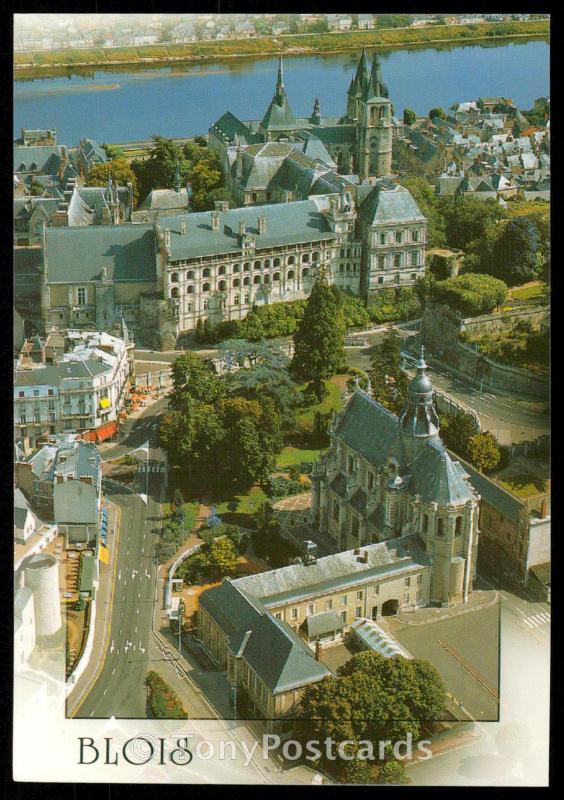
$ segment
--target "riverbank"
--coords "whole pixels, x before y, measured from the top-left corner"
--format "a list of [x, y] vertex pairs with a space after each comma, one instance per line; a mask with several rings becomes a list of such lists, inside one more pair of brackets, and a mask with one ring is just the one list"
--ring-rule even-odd
[[488, 23], [448, 26], [431, 26], [424, 28], [409, 28], [294, 35], [223, 41], [211, 41], [180, 44], [160, 44], [141, 47], [124, 47], [39, 51], [14, 54], [14, 77], [20, 80], [42, 77], [54, 77], [84, 68], [108, 69], [127, 66], [160, 67], [172, 64], [203, 64], [221, 59], [225, 60], [290, 55], [334, 54], [363, 47], [385, 49], [416, 47], [453, 46], [481, 42], [500, 43], [507, 41], [550, 37], [549, 20], [530, 20], [525, 22]]

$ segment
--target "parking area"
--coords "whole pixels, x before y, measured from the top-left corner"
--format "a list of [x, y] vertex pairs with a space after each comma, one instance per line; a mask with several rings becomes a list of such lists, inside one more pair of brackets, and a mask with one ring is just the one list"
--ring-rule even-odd
[[426, 659], [438, 669], [448, 690], [476, 720], [483, 721], [497, 721], [499, 712], [500, 616], [499, 601], [488, 606], [423, 624], [408, 624], [397, 619], [388, 619], [382, 624], [414, 657]]

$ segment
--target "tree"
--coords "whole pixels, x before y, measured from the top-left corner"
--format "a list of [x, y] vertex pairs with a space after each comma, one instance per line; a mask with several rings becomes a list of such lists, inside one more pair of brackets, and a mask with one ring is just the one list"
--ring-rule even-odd
[[110, 161], [115, 159], [120, 158], [125, 156], [125, 152], [123, 148], [118, 145], [105, 143], [101, 145]]
[[493, 309], [502, 305], [507, 295], [507, 286], [503, 281], [489, 275], [469, 273], [450, 278], [446, 280], [437, 282], [433, 286], [431, 294], [433, 300], [451, 307], [465, 316], [473, 316], [492, 313]]
[[294, 354], [292, 362], [292, 370], [298, 379], [312, 382], [318, 397], [322, 394], [323, 382], [337, 372], [345, 363], [344, 342], [345, 324], [339, 293], [332, 290], [328, 283], [325, 271], [320, 269], [307, 303], [303, 318], [294, 337]]
[[376, 783], [381, 784], [395, 784], [404, 785], [409, 783], [410, 781], [406, 773], [405, 764], [401, 761], [394, 759], [389, 759], [382, 764], [378, 769], [378, 774]]
[[493, 258], [493, 273], [503, 279], [510, 285], [519, 285], [539, 278], [542, 274], [544, 263], [541, 247], [541, 239], [538, 227], [532, 219], [526, 216], [519, 216], [508, 222], [494, 245]]
[[32, 197], [41, 197], [46, 188], [41, 183], [32, 178], [29, 187], [30, 192]]
[[382, 344], [374, 353], [371, 360], [371, 368], [369, 375], [371, 382], [373, 397], [382, 405], [398, 415], [405, 406], [408, 390], [408, 379], [406, 374], [401, 368], [401, 338], [395, 328], [389, 328], [386, 332]]
[[239, 556], [236, 548], [230, 538], [223, 536], [214, 539], [210, 547], [209, 557], [209, 561], [217, 570], [222, 576], [234, 571], [237, 565]]
[[462, 413], [460, 414], [446, 414], [440, 418], [440, 425], [441, 437], [447, 447], [457, 453], [464, 458], [468, 458], [468, 444], [471, 438], [479, 432], [479, 427], [474, 417], [468, 413]]
[[180, 168], [181, 181], [186, 181], [189, 166], [176, 144], [170, 139], [155, 135], [152, 138], [153, 144], [148, 157], [142, 161], [137, 160], [132, 163], [132, 168], [138, 180], [139, 186], [139, 196], [144, 199], [152, 189], [173, 187], [177, 164]]
[[209, 196], [212, 190], [216, 190], [221, 187], [222, 179], [222, 175], [221, 168], [218, 157], [213, 152], [206, 148], [200, 148], [202, 154], [188, 166], [187, 177], [191, 184], [193, 193], [192, 195], [191, 204], [194, 211], [201, 211], [213, 208], [213, 202]]
[[419, 736], [421, 725], [441, 718], [444, 712], [445, 689], [439, 674], [430, 663], [419, 660], [409, 660], [402, 657], [387, 658], [376, 652], [365, 651], [356, 654], [337, 670], [337, 677], [332, 676], [306, 688], [301, 701], [302, 714], [307, 719], [303, 731], [306, 738], [330, 736], [337, 740], [349, 739], [353, 741], [368, 740], [373, 742], [404, 739], [410, 732], [414, 739]]
[[438, 118], [443, 120], [446, 119], [446, 113], [444, 109], [440, 107], [434, 107], [429, 112], [429, 118], [433, 121]]
[[281, 449], [282, 443], [279, 418], [272, 403], [265, 414], [265, 409], [259, 402], [238, 397], [223, 399], [219, 404], [219, 408], [225, 433], [222, 443], [222, 458], [219, 468], [227, 485], [235, 484], [247, 488], [254, 483], [265, 483], [275, 465], [275, 454]]
[[403, 118], [404, 124], [410, 126], [416, 122], [417, 116], [414, 110], [410, 108], [404, 108]]
[[495, 232], [499, 223], [506, 215], [505, 210], [493, 199], [482, 200], [475, 197], [456, 196], [450, 197], [437, 198], [437, 208], [444, 218], [446, 237], [446, 241], [449, 247], [475, 252], [477, 246], [486, 236], [488, 231]]
[[208, 404], [213, 404], [226, 394], [224, 382], [216, 373], [214, 365], [209, 359], [205, 359], [194, 353], [184, 353], [175, 360], [172, 366], [173, 388], [170, 394], [170, 407], [177, 410], [185, 409], [188, 398]]
[[138, 184], [136, 175], [127, 160], [123, 157], [117, 157], [107, 162], [93, 165], [89, 171], [86, 183], [87, 186], [107, 186], [110, 178], [118, 186], [126, 186], [131, 181], [133, 188], [134, 202], [138, 197]]
[[343, 778], [343, 782], [347, 784], [354, 784], [365, 785], [374, 783], [373, 774], [373, 766], [369, 760], [356, 758], [353, 760], [347, 761], [344, 769]]
[[501, 456], [500, 448], [496, 438], [491, 432], [481, 432], [472, 437], [468, 443], [468, 457], [470, 461], [480, 472], [493, 470], [498, 466]]

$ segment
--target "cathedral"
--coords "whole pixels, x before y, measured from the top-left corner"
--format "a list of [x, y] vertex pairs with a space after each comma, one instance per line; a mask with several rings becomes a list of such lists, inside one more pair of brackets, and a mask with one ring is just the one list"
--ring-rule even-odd
[[428, 375], [422, 349], [415, 376], [410, 383], [407, 402], [399, 419], [367, 394], [357, 389], [341, 413], [334, 420], [330, 431], [331, 445], [315, 465], [313, 474], [312, 519], [314, 526], [330, 536], [342, 550], [395, 539], [411, 538], [430, 565], [430, 582], [427, 602], [445, 606], [466, 601], [472, 588], [477, 562], [479, 497], [462, 465], [450, 456], [439, 435], [439, 424], [433, 401], [433, 387]]
[[315, 153], [314, 159], [337, 167], [339, 174], [356, 175], [361, 179], [390, 176], [392, 169], [392, 141], [395, 122], [387, 87], [382, 78], [380, 62], [376, 53], [371, 64], [364, 48], [348, 90], [345, 114], [340, 117], [326, 117], [322, 115], [319, 100], [315, 99], [311, 115], [306, 118], [295, 118], [285, 89], [282, 58], [280, 58], [275, 92], [261, 120], [242, 121], [228, 111], [209, 129], [210, 146], [218, 152], [224, 167], [236, 160], [238, 151], [254, 145], [271, 142], [286, 143], [303, 152], [305, 143]]

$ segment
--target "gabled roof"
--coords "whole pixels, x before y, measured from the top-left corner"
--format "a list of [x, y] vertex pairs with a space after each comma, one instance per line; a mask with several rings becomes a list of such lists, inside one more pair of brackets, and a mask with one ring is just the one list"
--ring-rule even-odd
[[236, 135], [241, 144], [252, 143], [257, 138], [251, 132], [249, 127], [243, 122], [233, 115], [231, 112], [227, 111], [212, 125], [212, 129], [226, 135], [229, 141], [233, 141]]
[[155, 236], [152, 226], [123, 224], [116, 226], [103, 225], [99, 226], [55, 227], [47, 228], [46, 235], [48, 262], [48, 281], [54, 283], [68, 283], [85, 282], [101, 278], [102, 267], [106, 267], [106, 279], [117, 281], [155, 281], [156, 263]]
[[285, 93], [279, 105], [276, 96], [272, 99], [261, 122], [261, 129], [269, 131], [280, 131], [296, 129], [298, 125]]
[[38, 146], [34, 147], [20, 146], [13, 147], [13, 165], [15, 173], [24, 172], [35, 172], [43, 175], [56, 173], [65, 154], [65, 147], [61, 145], [54, 145], [50, 146]]
[[346, 625], [342, 618], [334, 611], [327, 611], [307, 616], [303, 624], [304, 629], [309, 639], [329, 633], [342, 630]]

